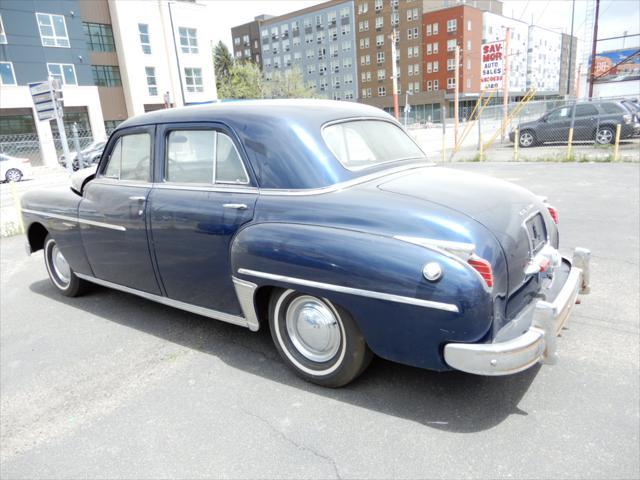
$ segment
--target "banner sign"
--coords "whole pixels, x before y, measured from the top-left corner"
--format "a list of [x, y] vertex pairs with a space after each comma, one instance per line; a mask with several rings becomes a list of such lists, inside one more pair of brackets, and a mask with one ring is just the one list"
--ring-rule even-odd
[[[632, 48], [630, 49], [623, 49], [611, 51], [604, 51], [596, 54], [595, 59], [594, 82], [615, 82], [635, 80], [640, 79], [640, 48]], [[592, 58], [589, 59], [591, 64]]]
[[504, 41], [493, 42], [482, 44], [481, 73], [481, 90], [493, 90], [502, 89], [504, 69]]

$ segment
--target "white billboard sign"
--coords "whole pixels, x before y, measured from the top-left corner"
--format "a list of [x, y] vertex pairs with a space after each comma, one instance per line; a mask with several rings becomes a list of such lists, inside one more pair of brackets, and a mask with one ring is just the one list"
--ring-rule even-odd
[[502, 89], [503, 85], [504, 65], [504, 41], [493, 42], [482, 44], [481, 73], [481, 90], [495, 90]]

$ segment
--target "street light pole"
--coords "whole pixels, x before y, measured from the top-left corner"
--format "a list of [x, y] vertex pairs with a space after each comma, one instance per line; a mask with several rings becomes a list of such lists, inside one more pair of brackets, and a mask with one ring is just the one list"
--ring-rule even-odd
[[506, 134], [507, 129], [508, 113], [509, 82], [509, 47], [510, 35], [511, 31], [508, 26], [506, 29], [506, 34], [504, 52], [503, 59], [504, 57], [504, 65], [503, 88], [503, 118], [501, 136], [501, 141], [504, 141]]
[[599, 18], [599, 14], [600, 0], [596, 0], [596, 5], [594, 26], [593, 33], [592, 48], [590, 69], [589, 76], [589, 86], [588, 97], [591, 101], [593, 94], [593, 84], [595, 73], [595, 61], [597, 45], [598, 25]]
[[459, 113], [459, 70], [460, 52], [460, 48], [456, 43], [454, 60], [455, 62], [454, 75], [455, 79], [454, 100], [454, 143], [457, 149], [458, 141], [458, 135]]

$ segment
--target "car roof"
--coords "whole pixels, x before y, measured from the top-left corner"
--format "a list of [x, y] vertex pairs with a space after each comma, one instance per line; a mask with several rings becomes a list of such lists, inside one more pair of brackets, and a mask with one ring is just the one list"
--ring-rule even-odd
[[392, 118], [379, 108], [353, 102], [313, 99], [278, 99], [276, 100], [242, 100], [158, 110], [140, 115], [124, 121], [117, 127], [118, 129], [146, 125], [179, 122], [186, 122], [215, 121], [224, 123], [251, 122], [259, 122], [266, 117], [270, 119], [276, 116], [299, 121], [309, 121], [313, 123], [324, 123], [343, 118], [362, 116]]

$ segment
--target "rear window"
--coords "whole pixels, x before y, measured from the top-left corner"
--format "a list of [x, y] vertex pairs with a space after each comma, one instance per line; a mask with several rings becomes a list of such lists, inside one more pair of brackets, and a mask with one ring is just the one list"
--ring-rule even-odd
[[344, 167], [350, 170], [359, 170], [385, 163], [414, 159], [426, 160], [425, 155], [412, 139], [400, 128], [391, 122], [376, 120], [353, 120], [330, 125], [323, 129], [322, 134], [327, 145]]
[[602, 103], [601, 107], [604, 113], [609, 114], [613, 114], [626, 113], [626, 112], [623, 107], [615, 103]]

